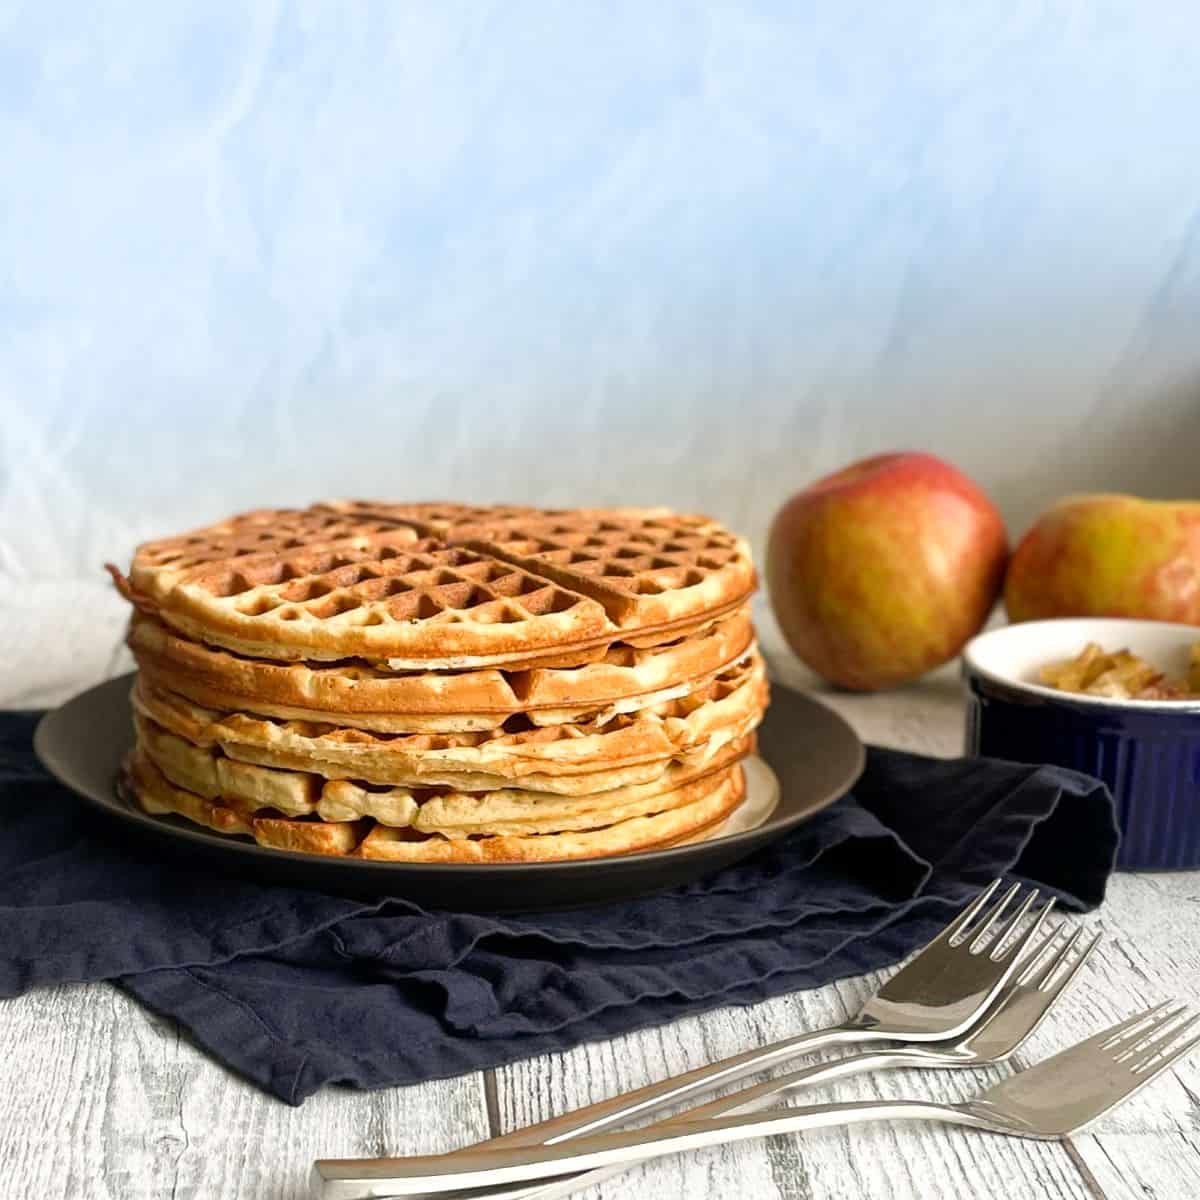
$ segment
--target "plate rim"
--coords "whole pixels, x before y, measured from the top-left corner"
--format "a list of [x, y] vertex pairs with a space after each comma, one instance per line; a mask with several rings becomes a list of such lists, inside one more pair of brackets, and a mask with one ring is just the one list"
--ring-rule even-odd
[[[135, 808], [120, 793], [117, 778], [110, 782], [110, 794], [103, 799], [56, 768], [49, 745], [57, 723], [70, 719], [69, 709], [87, 702], [96, 692], [124, 689], [121, 702], [128, 707], [128, 692], [137, 672], [128, 672], [97, 683], [42, 714], [33, 735], [33, 749], [40, 764], [55, 779], [87, 803], [93, 810], [157, 836], [177, 839], [242, 857], [244, 862], [261, 861], [265, 855], [271, 861], [356, 871], [364, 882], [373, 876], [385, 881], [401, 874], [432, 880], [485, 873], [489, 876], [557, 874], [566, 871], [620, 869], [630, 865], [652, 867], [657, 863], [675, 862], [717, 847], [734, 851], [747, 843], [757, 845], [783, 836], [797, 825], [832, 805], [856, 785], [865, 767], [867, 748], [843, 716], [811, 695], [772, 681], [772, 689], [788, 692], [794, 701], [819, 710], [840, 727], [853, 743], [856, 761], [845, 782], [813, 803], [792, 811], [779, 812], [785, 805], [785, 789], [780, 781], [780, 797], [772, 814], [758, 827], [710, 840], [614, 855], [524, 863], [441, 863], [393, 862], [337, 856], [325, 856], [268, 847], [204, 830], [171, 824]], [[755, 755], [779, 778], [769, 760], [758, 751]]]

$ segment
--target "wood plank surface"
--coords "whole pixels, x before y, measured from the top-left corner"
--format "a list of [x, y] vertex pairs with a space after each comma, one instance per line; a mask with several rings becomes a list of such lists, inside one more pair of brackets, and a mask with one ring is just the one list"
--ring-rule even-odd
[[439, 1152], [488, 1135], [481, 1079], [473, 1077], [369, 1093], [329, 1088], [295, 1109], [237, 1078], [193, 1047], [172, 1023], [153, 1016], [112, 987], [91, 985], [45, 990], [0, 1003], [0, 1196], [12, 1200], [301, 1200], [306, 1194], [307, 1176], [315, 1157], [377, 1155], [403, 1149]]
[[[761, 1043], [834, 1022], [859, 1005], [879, 981], [867, 976], [743, 1009], [729, 1009], [477, 1076], [372, 1094], [327, 1089], [296, 1110], [268, 1097], [209, 1060], [172, 1026], [105, 985], [51, 989], [0, 1003], [0, 1200], [301, 1200], [313, 1157], [446, 1150]], [[582, 1195], [594, 1200], [751, 1197], [767, 1200], [1183, 1200], [1200, 1196], [1200, 1063], [1193, 1058], [1068, 1145], [1023, 1142], [936, 1126], [880, 1125], [744, 1144], [642, 1166]], [[1118, 876], [1103, 911], [1084, 920], [1106, 931], [1106, 941], [1074, 991], [1022, 1054], [1030, 1062], [1146, 1004], [1200, 992], [1200, 874]], [[119, 643], [123, 613], [98, 580], [88, 584], [34, 583], [0, 591], [0, 625], [8, 668], [0, 676], [0, 706], [46, 705], [128, 665]], [[948, 668], [905, 690], [871, 697], [820, 691], [868, 740], [941, 756], [960, 752], [963, 720], [956, 672]], [[839, 1083], [820, 1098], [965, 1097], [1002, 1067], [990, 1072], [901, 1072]], [[796, 686], [813, 686], [813, 678], [788, 659], [768, 618], [763, 620], [763, 643], [779, 677]]]

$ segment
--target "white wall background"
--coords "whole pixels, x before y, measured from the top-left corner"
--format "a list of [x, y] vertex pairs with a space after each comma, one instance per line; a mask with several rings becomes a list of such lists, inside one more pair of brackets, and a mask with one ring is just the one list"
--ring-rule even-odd
[[344, 494], [572, 502], [657, 501], [714, 511], [758, 538], [784, 495], [816, 474], [879, 448], [918, 447], [949, 456], [991, 489], [1018, 533], [1041, 504], [1067, 489], [1107, 488], [1194, 495], [1200, 448], [1200, 17], [1194, 4], [1164, 0], [916, 0], [884, 5], [704, 2], [233, 3], [0, 3], [0, 582], [25, 595], [32, 580], [88, 578], [138, 540], [249, 506]]

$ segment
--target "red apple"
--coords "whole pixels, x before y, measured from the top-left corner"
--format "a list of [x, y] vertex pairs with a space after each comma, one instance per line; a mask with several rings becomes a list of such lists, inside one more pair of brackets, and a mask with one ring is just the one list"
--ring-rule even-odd
[[1200, 501], [1152, 501], [1126, 495], [1093, 494], [1065, 497], [1041, 515], [1016, 548], [1005, 584], [1005, 603], [1011, 621], [1062, 616], [1126, 616], [1200, 625]]
[[930, 454], [894, 453], [865, 459], [808, 486], [790, 499], [776, 515], [770, 532], [767, 556], [767, 582], [773, 608], [783, 632], [796, 655], [827, 680], [851, 689], [869, 691], [902, 684], [953, 658], [985, 622], [1001, 589], [1008, 543], [1001, 516], [987, 496], [959, 470]]

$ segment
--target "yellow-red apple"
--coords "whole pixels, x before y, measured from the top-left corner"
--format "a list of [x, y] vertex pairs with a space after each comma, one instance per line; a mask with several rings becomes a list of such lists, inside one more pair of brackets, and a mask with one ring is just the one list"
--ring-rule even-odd
[[1011, 621], [1063, 616], [1112, 616], [1135, 617], [1200, 625], [1200, 501], [1154, 501], [1121, 494], [1094, 494], [1065, 497], [1041, 515], [1017, 546], [1005, 582], [1005, 605]]
[[953, 466], [927, 453], [895, 453], [865, 459], [808, 486], [790, 499], [777, 514], [771, 527], [767, 555], [767, 580], [772, 606], [783, 632], [795, 653], [824, 679], [854, 690], [876, 690], [906, 682], [953, 658], [986, 621], [1000, 590], [1008, 551], [1002, 516], [981, 489]]

